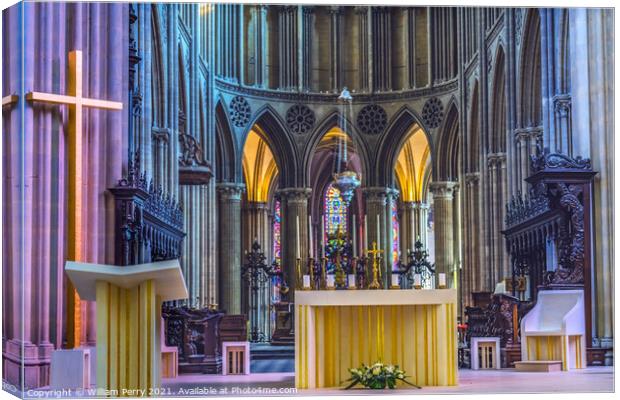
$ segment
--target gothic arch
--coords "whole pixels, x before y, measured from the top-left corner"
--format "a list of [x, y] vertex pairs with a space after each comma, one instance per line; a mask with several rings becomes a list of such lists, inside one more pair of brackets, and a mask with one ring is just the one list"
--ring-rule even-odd
[[524, 26], [523, 43], [520, 56], [520, 87], [519, 106], [517, 109], [519, 126], [522, 128], [540, 126], [542, 122], [541, 65], [541, 59], [540, 14], [537, 9], [528, 9]]
[[361, 174], [362, 186], [368, 185], [369, 179], [369, 158], [367, 149], [361, 135], [350, 120], [344, 117], [340, 112], [335, 110], [326, 116], [315, 128], [306, 144], [303, 156], [303, 168], [304, 178], [303, 182], [308, 183], [311, 181], [310, 176], [310, 170], [312, 162], [318, 146], [323, 138], [333, 127], [338, 126], [343, 119], [346, 120], [346, 128], [347, 132], [345, 132], [355, 145], [355, 150], [360, 159], [361, 169]]
[[280, 185], [282, 188], [295, 187], [304, 182], [302, 174], [299, 172], [297, 152], [294, 143], [291, 139], [285, 127], [285, 125], [271, 105], [267, 104], [257, 111], [254, 118], [249, 122], [246, 129], [243, 134], [242, 143], [244, 143], [249, 131], [253, 129], [254, 125], [258, 125], [264, 133], [263, 138], [269, 146], [274, 156], [279, 172]]
[[236, 161], [239, 156], [237, 148], [236, 141], [230, 126], [225, 104], [221, 98], [216, 104], [215, 113], [216, 141], [216, 169], [215, 173], [218, 182], [239, 182], [239, 178], [241, 173]]
[[479, 92], [479, 83], [477, 79], [474, 82], [472, 91], [470, 96], [471, 100], [469, 108], [468, 129], [467, 154], [467, 163], [466, 168], [468, 172], [479, 172], [481, 138], [480, 125], [480, 110], [479, 103], [480, 99]]
[[438, 139], [435, 151], [431, 160], [433, 168], [432, 175], [434, 181], [458, 181], [461, 169], [460, 166], [460, 159], [459, 114], [456, 102], [452, 98], [447, 107], [447, 112]]
[[434, 150], [434, 143], [428, 129], [424, 125], [421, 118], [413, 111], [404, 105], [394, 116], [390, 125], [386, 131], [381, 137], [377, 146], [378, 150], [375, 161], [375, 179], [373, 185], [382, 186], [394, 187], [395, 183], [394, 174], [394, 168], [396, 164], [398, 156], [411, 131], [413, 124], [418, 125], [424, 133], [431, 151], [431, 158], [433, 158]]
[[493, 69], [494, 74], [490, 90], [491, 96], [491, 118], [489, 144], [489, 149], [491, 153], [501, 153], [506, 151], [506, 94], [505, 54], [502, 46], [498, 46], [495, 58], [495, 65]]

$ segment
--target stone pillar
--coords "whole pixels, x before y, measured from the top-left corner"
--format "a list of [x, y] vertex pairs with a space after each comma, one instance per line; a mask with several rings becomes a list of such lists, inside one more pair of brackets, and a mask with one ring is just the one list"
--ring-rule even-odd
[[301, 45], [302, 49], [301, 61], [300, 65], [301, 71], [301, 87], [302, 91], [308, 91], [311, 89], [312, 73], [311, 65], [313, 37], [313, 28], [315, 17], [315, 6], [302, 6], [302, 24], [301, 28], [302, 34], [302, 41]]
[[[281, 210], [282, 214], [281, 229], [282, 263], [286, 281], [290, 288], [288, 297], [289, 301], [294, 302], [294, 290], [297, 285], [296, 259], [299, 257], [302, 261], [302, 268], [308, 257], [308, 247], [309, 243], [308, 232], [308, 200], [312, 192], [312, 188], [286, 188], [278, 190], [281, 200]], [[299, 221], [299, 233], [297, 230], [297, 221]]]
[[373, 76], [374, 83], [373, 90], [378, 91], [387, 91], [392, 89], [392, 74], [391, 51], [390, 34], [391, 36], [391, 20], [390, 7], [372, 7], [371, 11], [372, 17], [372, 29], [374, 33], [372, 40], [372, 54]]
[[399, 231], [400, 237], [401, 261], [406, 261], [407, 259], [408, 250], [413, 250], [416, 239], [418, 235], [419, 227], [417, 223], [416, 214], [418, 211], [418, 207], [419, 203], [411, 201], [409, 202], [401, 202], [400, 205]]
[[267, 46], [267, 5], [256, 5], [253, 10], [255, 19], [255, 23], [254, 52], [255, 61], [254, 66], [254, 84], [259, 87], [265, 87], [265, 81], [268, 75], [266, 58]]
[[241, 195], [245, 188], [244, 184], [234, 183], [218, 183], [217, 188], [219, 195], [218, 207], [219, 211], [219, 254], [219, 263], [220, 293], [219, 308], [230, 314], [241, 314], [241, 308]]
[[336, 93], [340, 91], [342, 87], [343, 77], [343, 64], [341, 60], [342, 31], [343, 7], [339, 6], [330, 6], [328, 10], [331, 18], [331, 38], [330, 42], [331, 50], [331, 67], [332, 89]]
[[[363, 189], [366, 202], [366, 214], [368, 229], [368, 248], [372, 248], [373, 242], [377, 242], [382, 253], [383, 261], [381, 266], [384, 289], [388, 287], [391, 277], [392, 260], [391, 255], [392, 246], [391, 221], [391, 204], [396, 194], [394, 189], [383, 187], [370, 187]], [[379, 220], [379, 226], [376, 225]]]
[[357, 16], [359, 36], [358, 46], [359, 56], [359, 78], [358, 87], [360, 91], [367, 91], [370, 77], [369, 72], [370, 61], [369, 60], [369, 41], [368, 14], [369, 6], [355, 6], [354, 11]]
[[279, 23], [278, 27], [279, 45], [279, 88], [285, 90], [292, 90], [297, 88], [298, 78], [298, 59], [297, 48], [298, 44], [297, 29], [297, 6], [278, 6], [279, 14]]
[[479, 228], [480, 224], [480, 215], [478, 206], [479, 196], [479, 172], [465, 174], [464, 201], [464, 214], [463, 218], [466, 241], [464, 246], [463, 269], [463, 306], [467, 306], [472, 304], [472, 299], [470, 294], [475, 291], [483, 290], [484, 284], [487, 280], [484, 275], [487, 273], [485, 268], [481, 268], [480, 250], [482, 242]]
[[454, 193], [457, 183], [448, 181], [430, 183], [430, 189], [433, 195], [434, 206], [435, 234], [435, 264], [437, 273], [446, 273], [448, 287], [455, 287], [454, 274], [454, 217]]
[[[270, 237], [270, 233], [271, 229], [268, 203], [260, 202], [251, 202], [246, 204], [242, 211], [242, 238], [243, 256], [241, 262], [241, 266], [246, 263], [246, 254], [252, 251], [253, 240], [257, 240], [266, 259], [265, 263], [270, 264], [272, 260], [272, 241]], [[271, 286], [269, 282], [264, 283], [259, 289], [256, 304], [252, 303], [251, 289], [246, 278], [243, 281], [242, 312], [251, 317], [251, 309], [255, 308], [258, 309], [258, 321], [250, 321], [268, 338], [270, 334], [270, 323], [269, 314]]]
[[417, 229], [417, 233], [415, 240], [417, 240], [417, 235], [419, 236], [424, 248], [428, 248], [428, 214], [431, 206], [427, 203], [420, 202], [422, 203], [418, 203], [417, 210], [416, 221]]

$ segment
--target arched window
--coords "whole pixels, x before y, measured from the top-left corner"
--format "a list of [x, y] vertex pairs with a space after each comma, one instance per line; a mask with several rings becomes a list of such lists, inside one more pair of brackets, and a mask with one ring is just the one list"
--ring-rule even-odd
[[273, 253], [275, 260], [279, 263], [281, 259], [281, 205], [279, 200], [276, 200], [274, 206], [273, 231]]
[[[331, 184], [327, 188], [324, 198], [324, 227], [325, 235], [335, 233], [339, 226], [342, 232], [347, 232], [347, 209], [342, 200], [339, 190]], [[327, 237], [323, 238], [326, 242]]]

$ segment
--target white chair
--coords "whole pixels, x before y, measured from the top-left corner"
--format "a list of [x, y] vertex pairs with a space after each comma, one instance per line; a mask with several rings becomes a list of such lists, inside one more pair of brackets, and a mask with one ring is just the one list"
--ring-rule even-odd
[[222, 342], [222, 354], [224, 359], [223, 366], [223, 375], [246, 375], [250, 374], [250, 349], [249, 342], [245, 341], [226, 342]]
[[521, 331], [522, 361], [561, 361], [563, 370], [586, 368], [585, 321], [584, 294], [583, 290], [551, 290], [549, 291], [539, 291], [536, 306], [521, 320]]

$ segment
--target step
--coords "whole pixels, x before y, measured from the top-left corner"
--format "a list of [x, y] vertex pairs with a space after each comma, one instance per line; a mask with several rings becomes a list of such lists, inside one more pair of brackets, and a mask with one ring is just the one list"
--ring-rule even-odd
[[562, 370], [562, 362], [554, 360], [545, 360], [543, 361], [518, 361], [514, 363], [517, 371], [524, 372], [556, 372]]

